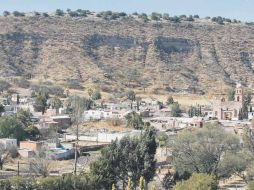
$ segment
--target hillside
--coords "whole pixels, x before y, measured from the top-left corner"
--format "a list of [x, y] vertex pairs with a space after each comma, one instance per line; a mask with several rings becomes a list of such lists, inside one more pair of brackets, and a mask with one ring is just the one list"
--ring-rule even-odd
[[128, 88], [142, 89], [146, 88], [153, 93], [160, 91], [166, 91], [196, 93], [209, 92], [225, 89], [239, 82], [249, 87], [253, 86], [254, 82], [254, 27], [236, 23], [220, 25], [203, 19], [199, 19], [193, 22], [182, 21], [181, 23], [175, 23], [168, 21], [150, 21], [146, 22], [137, 18], [123, 18], [116, 20], [103, 20], [92, 15], [84, 18], [73, 18], [68, 16], [58, 17], [29, 16], [23, 17], [0, 17], [0, 76], [6, 77], [32, 75], [32, 79], [50, 79], [60, 84], [64, 84], [67, 80], [74, 80], [80, 82], [84, 87], [92, 85], [100, 88], [104, 91], [116, 94], [120, 94]]

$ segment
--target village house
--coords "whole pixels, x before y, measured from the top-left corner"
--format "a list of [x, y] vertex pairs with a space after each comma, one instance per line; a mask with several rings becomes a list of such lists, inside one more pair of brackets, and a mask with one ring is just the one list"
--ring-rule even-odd
[[119, 118], [123, 118], [123, 113], [122, 115], [119, 111], [115, 111], [99, 110], [88, 110], [84, 112], [84, 120], [88, 121], [89, 120], [95, 120], [108, 119]]
[[36, 154], [37, 153], [42, 150], [43, 142], [31, 141], [21, 141], [20, 144], [18, 151], [18, 153], [19, 153], [21, 157], [26, 158], [31, 158], [35, 156]]
[[237, 85], [236, 89], [235, 90], [235, 94], [234, 101], [227, 101], [224, 97], [219, 99], [215, 99], [213, 102], [213, 117], [217, 118], [220, 120], [238, 120], [240, 111], [242, 109], [243, 105], [244, 90], [243, 89], [241, 85]]
[[203, 127], [205, 122], [203, 118], [201, 117], [186, 118], [180, 117], [157, 117], [149, 120], [152, 126], [156, 128], [156, 129], [165, 130], [180, 130], [189, 127], [196, 127], [200, 128]]
[[14, 148], [15, 149], [17, 149], [17, 139], [3, 138], [1, 139], [0, 140], [0, 144], [2, 144], [4, 149], [6, 150], [10, 150]]

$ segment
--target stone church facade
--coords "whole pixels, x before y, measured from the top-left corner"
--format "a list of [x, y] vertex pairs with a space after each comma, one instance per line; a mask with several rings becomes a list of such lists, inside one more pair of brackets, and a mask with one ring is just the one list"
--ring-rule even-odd
[[217, 99], [213, 100], [213, 115], [214, 117], [219, 119], [220, 120], [238, 120], [240, 111], [243, 107], [244, 90], [243, 90], [242, 86], [238, 85], [235, 90], [235, 92], [234, 101], [228, 101], [224, 98]]

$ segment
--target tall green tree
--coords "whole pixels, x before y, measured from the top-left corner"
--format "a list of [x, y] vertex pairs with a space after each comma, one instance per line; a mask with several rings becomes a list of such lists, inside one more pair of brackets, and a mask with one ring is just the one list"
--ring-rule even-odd
[[227, 93], [227, 97], [228, 101], [234, 101], [235, 97], [235, 90], [233, 89], [229, 89]]
[[180, 117], [182, 112], [180, 108], [180, 105], [176, 102], [172, 104], [171, 107], [171, 116], [174, 117]]
[[18, 141], [23, 140], [26, 138], [26, 133], [25, 133], [23, 124], [14, 116], [2, 116], [4, 117], [0, 117], [0, 138], [14, 138], [18, 140]]
[[174, 100], [172, 96], [169, 96], [167, 99], [167, 105], [172, 105], [174, 102]]
[[63, 105], [61, 100], [57, 97], [55, 97], [50, 100], [50, 104], [53, 109], [56, 109], [56, 114], [60, 113], [59, 112], [59, 110], [62, 106]]
[[29, 126], [24, 129], [28, 137], [32, 140], [38, 140], [41, 136], [39, 129], [35, 126], [33, 125], [31, 125]]
[[242, 114], [240, 117], [240, 119], [248, 119], [248, 108], [250, 104], [252, 99], [252, 95], [251, 92], [247, 92], [245, 96], [243, 98], [243, 106], [241, 110], [242, 111], [241, 115]]
[[131, 99], [131, 110], [133, 106], [133, 103], [136, 99], [136, 95], [134, 91], [133, 90], [129, 90], [127, 93], [127, 97], [130, 101]]
[[32, 114], [29, 110], [21, 109], [19, 111], [18, 109], [17, 115], [17, 119], [26, 127], [30, 125], [31, 121]]
[[42, 112], [43, 115], [46, 111], [47, 109], [47, 100], [46, 96], [45, 96], [38, 94], [35, 99], [35, 102], [33, 108], [34, 106], [35, 111], [40, 112]]
[[134, 187], [138, 187], [140, 176], [143, 176], [146, 183], [147, 183], [153, 179], [155, 172], [155, 155], [156, 151], [155, 132], [154, 128], [147, 128], [142, 135], [138, 138], [132, 138], [128, 137], [124, 138], [119, 141], [114, 141], [110, 146], [102, 150], [101, 156], [98, 161], [93, 162], [90, 167], [91, 175], [95, 178], [101, 189], [110, 189], [113, 184], [117, 185], [121, 184], [124, 190], [130, 178], [132, 182]]
[[58, 109], [62, 107], [62, 101], [57, 97], [55, 97], [51, 99], [50, 104], [51, 105], [53, 109]]
[[134, 112], [130, 112], [132, 113], [127, 114], [125, 118], [126, 118], [127, 123], [127, 127], [133, 128], [136, 129], [142, 129], [144, 125], [144, 123], [141, 117], [138, 113]]

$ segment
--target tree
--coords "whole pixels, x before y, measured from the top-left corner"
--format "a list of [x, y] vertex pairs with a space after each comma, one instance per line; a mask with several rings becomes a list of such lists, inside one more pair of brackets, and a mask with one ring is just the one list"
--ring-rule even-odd
[[139, 185], [138, 190], [145, 190], [145, 187], [144, 178], [142, 175], [139, 180]]
[[245, 126], [243, 131], [242, 138], [244, 145], [244, 147], [248, 149], [253, 156], [254, 156], [254, 131], [251, 127], [247, 126]]
[[174, 187], [173, 190], [209, 190], [218, 190], [218, 183], [213, 175], [204, 174], [200, 173], [195, 173], [187, 180], [182, 182], [178, 182]]
[[158, 19], [159, 21], [162, 16], [161, 14], [153, 12], [151, 15], [151, 19], [154, 20], [158, 21]]
[[91, 97], [93, 100], [97, 100], [101, 99], [101, 94], [99, 90], [95, 90], [92, 94]]
[[41, 14], [45, 17], [49, 17], [48, 13], [43, 13]]
[[17, 17], [21, 17], [25, 16], [25, 13], [20, 12], [16, 11], [15, 12], [14, 10], [13, 15]]
[[53, 97], [55, 98], [51, 99], [50, 104], [53, 109], [56, 109], [56, 113], [60, 112], [59, 111], [59, 108], [63, 107], [62, 106], [62, 101], [57, 97]]
[[26, 127], [30, 125], [32, 114], [29, 110], [21, 109], [19, 109], [17, 113], [17, 118], [23, 125], [24, 126]]
[[174, 117], [180, 117], [181, 116], [181, 112], [182, 112], [180, 108], [180, 105], [176, 102], [172, 104], [171, 107], [171, 116]]
[[163, 16], [164, 21], [165, 20], [169, 20], [170, 18], [168, 13], [164, 13]]
[[9, 177], [8, 181], [11, 187], [10, 189], [15, 190], [32, 190], [36, 189], [36, 184], [34, 180], [35, 179], [29, 178], [29, 179], [22, 177], [15, 176], [10, 178]]
[[133, 90], [129, 90], [126, 95], [129, 100], [131, 100], [131, 108], [132, 110], [132, 105], [133, 103], [136, 99], [136, 95], [134, 91]]
[[253, 156], [247, 151], [240, 151], [242, 152], [232, 153], [227, 153], [224, 155], [222, 160], [218, 169], [219, 177], [222, 178], [226, 178], [231, 177], [232, 174], [241, 178], [247, 184], [250, 179], [248, 178], [252, 178], [253, 175], [252, 174], [251, 175], [252, 171], [248, 169], [250, 169], [252, 168], [252, 164]]
[[241, 110], [241, 113], [239, 113], [239, 119], [248, 119], [248, 108], [251, 102], [252, 98], [252, 95], [249, 91], [243, 98], [243, 106]]
[[229, 91], [228, 89], [227, 95], [228, 101], [234, 101], [235, 97], [235, 90], [234, 89], [230, 89]]
[[10, 12], [8, 11], [4, 11], [3, 14], [5, 17], [9, 16], [10, 14]]
[[0, 80], [0, 92], [2, 93], [6, 90], [7, 90], [11, 87], [10, 83], [7, 82], [3, 80]]
[[83, 121], [83, 116], [84, 110], [89, 109], [90, 109], [92, 102], [92, 100], [84, 98], [78, 96], [74, 96], [70, 98], [69, 103], [69, 108], [71, 115], [71, 119], [74, 126], [75, 127], [74, 132], [76, 137], [75, 148], [75, 154], [74, 171], [75, 176], [77, 172], [78, 153], [79, 132], [79, 127], [80, 125]]
[[172, 96], [169, 96], [167, 99], [167, 105], [172, 105], [174, 102], [174, 100]]
[[69, 97], [69, 98], [67, 102], [67, 112], [72, 115], [74, 114], [72, 113], [76, 111], [75, 109], [78, 105], [78, 103], [81, 110], [82, 108], [82, 111], [91, 109], [94, 105], [94, 104], [93, 100], [92, 100], [88, 98], [77, 96], [73, 96]]
[[103, 149], [101, 153], [101, 157], [96, 161], [92, 163], [90, 167], [91, 175], [99, 186], [99, 189], [110, 189], [113, 184], [117, 185], [122, 184], [122, 189], [126, 189], [125, 188], [130, 178], [131, 179], [133, 188], [138, 187], [140, 176], [143, 176], [145, 183], [147, 183], [153, 179], [155, 172], [155, 155], [156, 151], [155, 132], [154, 128], [147, 128], [144, 132], [139, 138], [135, 138], [125, 137], [119, 141], [117, 140], [111, 143], [111, 145]]
[[40, 13], [35, 11], [34, 14], [34, 16], [40, 16]]
[[131, 180], [132, 179], [128, 178], [128, 181], [126, 190], [131, 190]]
[[0, 170], [4, 169], [3, 168], [4, 163], [5, 163], [9, 154], [8, 151], [7, 151], [2, 143], [0, 143]]
[[32, 125], [31, 125], [27, 127], [26, 126], [25, 131], [26, 133], [29, 138], [33, 140], [38, 140], [41, 135], [39, 129], [36, 127]]
[[185, 20], [188, 21], [194, 21], [194, 19], [192, 15], [191, 15]]
[[38, 176], [42, 175], [41, 176], [45, 177], [49, 176], [50, 164], [49, 160], [45, 159], [45, 156], [41, 157], [41, 155], [37, 155], [37, 156], [31, 159], [30, 158], [29, 165], [29, 170], [36, 175]]
[[134, 112], [130, 112], [132, 113], [127, 114], [125, 117], [127, 121], [127, 127], [133, 128], [136, 129], [142, 129], [144, 124], [144, 122], [143, 122], [141, 117], [138, 113]]
[[35, 110], [35, 111], [39, 112], [43, 112], [41, 113], [44, 114], [47, 108], [47, 98], [45, 96], [38, 94], [35, 99], [35, 104], [33, 106]]
[[24, 140], [26, 138], [26, 134], [24, 130], [23, 125], [15, 116], [3, 116], [1, 117], [0, 118], [0, 138], [12, 138], [17, 139], [18, 143], [20, 140]]
[[64, 11], [60, 9], [57, 9], [55, 13], [57, 16], [63, 16], [64, 15]]
[[138, 14], [138, 18], [142, 19], [145, 23], [146, 22], [149, 20], [147, 14], [143, 13], [139, 15]]
[[2, 114], [3, 113], [5, 112], [5, 108], [1, 103], [0, 105], [0, 117]]
[[184, 172], [181, 176], [176, 170], [174, 173], [168, 172], [164, 177], [162, 183], [163, 187], [167, 190], [172, 189], [174, 185], [175, 186], [178, 181], [181, 181], [186, 180], [190, 178], [191, 174], [190, 174], [186, 172]]
[[89, 88], [87, 91], [90, 98], [91, 98], [91, 97], [93, 93], [94, 92], [92, 88]]
[[141, 101], [142, 100], [141, 97], [136, 97], [136, 101], [137, 111], [141, 110], [140, 109]]
[[196, 116], [199, 117], [197, 116], [202, 116], [202, 113], [201, 106], [195, 107], [191, 106], [188, 112], [188, 113], [190, 117]]
[[230, 153], [236, 153], [239, 149], [239, 139], [234, 135], [232, 135], [226, 132], [219, 125], [215, 124], [213, 125], [208, 125], [203, 128], [192, 131], [185, 131], [177, 135], [172, 145], [173, 147], [173, 153], [174, 161], [173, 163], [177, 170], [180, 174], [184, 172], [193, 173], [195, 172], [202, 173], [212, 174], [219, 178], [219, 169], [220, 165], [223, 155]]

